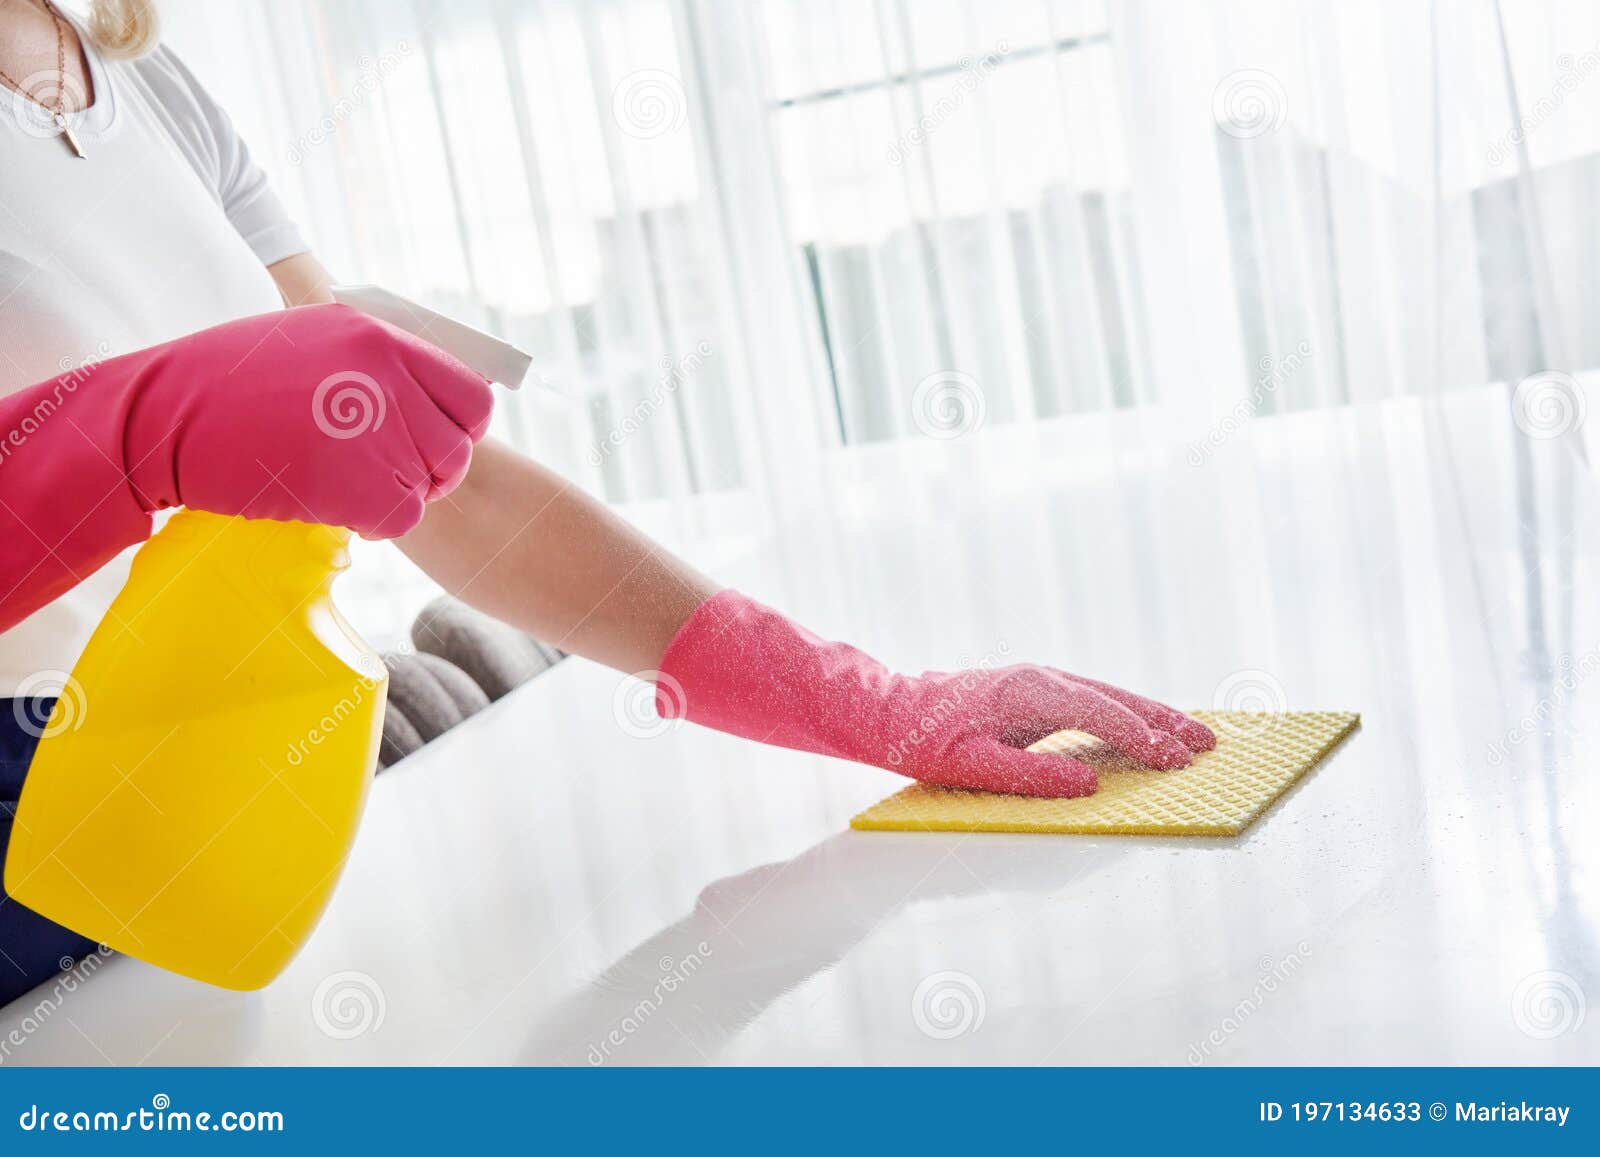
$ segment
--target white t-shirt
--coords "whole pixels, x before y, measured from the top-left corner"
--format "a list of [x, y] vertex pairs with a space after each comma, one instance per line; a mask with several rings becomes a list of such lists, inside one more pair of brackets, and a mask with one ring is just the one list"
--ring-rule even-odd
[[[75, 158], [63, 140], [30, 132], [27, 117], [12, 116], [10, 89], [0, 90], [0, 397], [86, 362], [142, 348], [233, 319], [280, 308], [282, 301], [265, 266], [307, 249], [228, 119], [176, 57], [164, 48], [136, 61], [103, 61], [84, 37], [94, 103], [71, 123], [87, 159]], [[130, 549], [55, 602], [0, 635], [0, 695], [54, 692], [128, 576]]]

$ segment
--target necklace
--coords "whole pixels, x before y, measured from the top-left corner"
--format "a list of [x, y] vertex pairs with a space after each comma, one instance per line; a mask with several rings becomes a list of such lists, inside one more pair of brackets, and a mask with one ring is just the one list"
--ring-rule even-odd
[[30, 95], [24, 86], [3, 69], [0, 69], [0, 79], [24, 98], [46, 109], [50, 114], [52, 122], [76, 157], [82, 158], [86, 156], [70, 126], [67, 115], [66, 102], [67, 77], [65, 66], [65, 35], [62, 20], [48, 0], [40, 0], [43, 6], [50, 16], [55, 28], [57, 44], [57, 82], [55, 90], [53, 107], [45, 106]]

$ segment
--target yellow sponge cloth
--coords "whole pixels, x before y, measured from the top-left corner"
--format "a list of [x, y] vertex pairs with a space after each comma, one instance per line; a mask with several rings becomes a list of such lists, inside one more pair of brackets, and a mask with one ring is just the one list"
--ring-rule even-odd
[[878, 830], [1221, 836], [1240, 834], [1283, 792], [1321, 761], [1360, 724], [1359, 714], [1339, 712], [1259, 713], [1198, 711], [1191, 713], [1217, 733], [1216, 749], [1196, 755], [1188, 767], [1166, 772], [1146, 770], [1089, 735], [1073, 731], [1057, 732], [1029, 750], [1072, 755], [1097, 767], [1100, 788], [1093, 796], [1071, 799], [1050, 799], [913, 785], [856, 816], [850, 823], [855, 829]]

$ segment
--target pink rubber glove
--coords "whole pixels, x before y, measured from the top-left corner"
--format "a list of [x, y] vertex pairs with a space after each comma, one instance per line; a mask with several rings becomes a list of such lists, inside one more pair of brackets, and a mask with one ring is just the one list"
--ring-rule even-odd
[[370, 537], [398, 537], [420, 522], [425, 503], [458, 485], [490, 417], [492, 398], [487, 381], [440, 349], [342, 305], [314, 305], [247, 318], [76, 370], [0, 399], [0, 631], [62, 594], [122, 550], [150, 536], [153, 511], [182, 505], [219, 514], [336, 524]]
[[821, 640], [771, 608], [726, 589], [701, 604], [667, 647], [656, 683], [656, 709], [665, 719], [678, 717], [752, 740], [879, 766], [930, 784], [1048, 797], [1083, 796], [1097, 790], [1097, 775], [1086, 763], [1065, 756], [1027, 752], [1020, 749], [1061, 729], [1076, 729], [1097, 736], [1147, 767], [1169, 769], [1188, 765], [1192, 753], [1213, 748], [1216, 737], [1207, 727], [1174, 709], [1108, 685], [1032, 664], [908, 677], [895, 674], [852, 646]]

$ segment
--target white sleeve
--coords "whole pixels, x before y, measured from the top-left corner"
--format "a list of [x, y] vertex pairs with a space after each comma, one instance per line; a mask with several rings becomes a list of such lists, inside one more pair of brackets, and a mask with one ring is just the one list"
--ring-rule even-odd
[[162, 47], [136, 63], [167, 114], [174, 141], [215, 194], [230, 222], [265, 266], [310, 250], [298, 227], [290, 217], [227, 115], [170, 48]]

